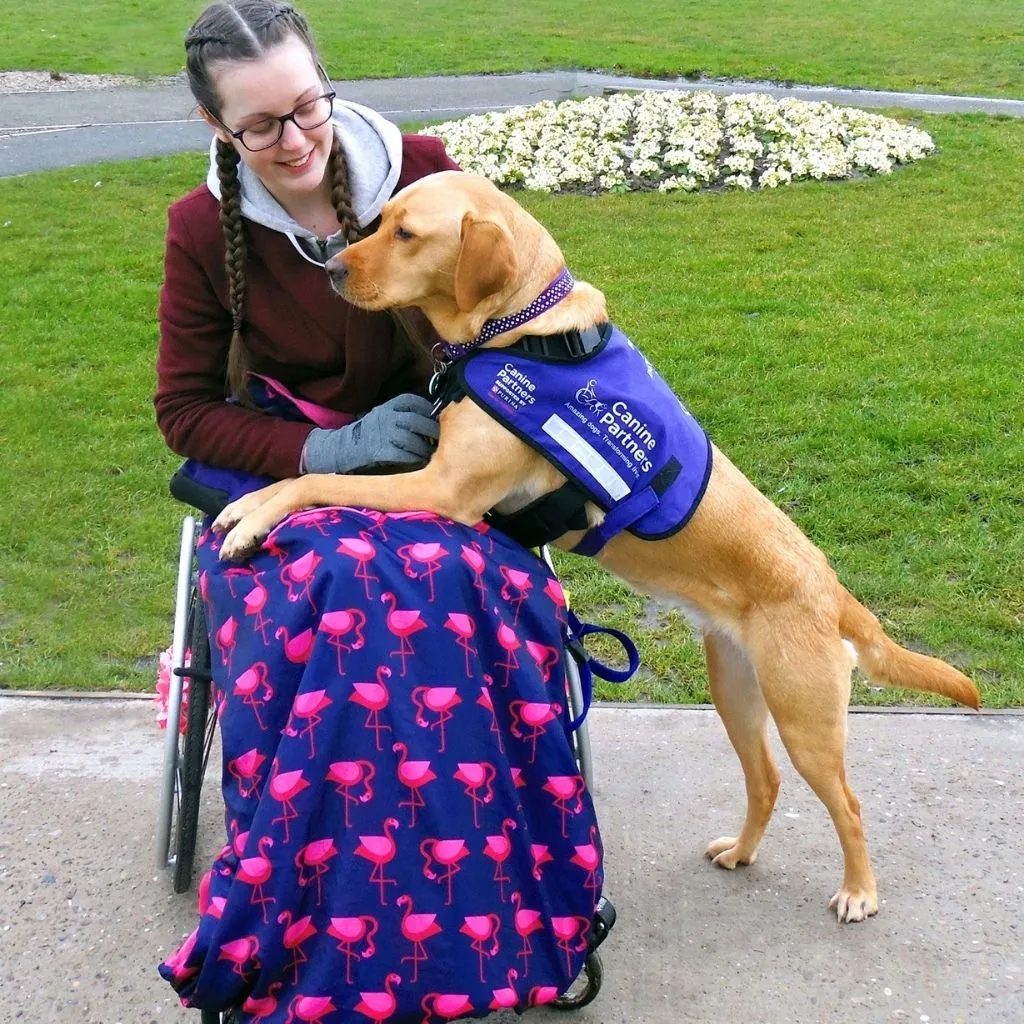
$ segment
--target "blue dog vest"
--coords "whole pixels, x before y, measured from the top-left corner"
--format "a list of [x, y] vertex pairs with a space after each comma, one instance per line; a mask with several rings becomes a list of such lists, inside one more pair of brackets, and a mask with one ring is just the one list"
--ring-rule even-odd
[[573, 551], [594, 556], [614, 536], [626, 529], [642, 539], [657, 540], [676, 533], [689, 521], [704, 494], [712, 467], [711, 444], [705, 432], [644, 356], [617, 327], [603, 325], [600, 344], [584, 356], [567, 358], [540, 355], [518, 348], [476, 349], [454, 363], [455, 384], [484, 410], [541, 453], [606, 513], [603, 523], [588, 531]]

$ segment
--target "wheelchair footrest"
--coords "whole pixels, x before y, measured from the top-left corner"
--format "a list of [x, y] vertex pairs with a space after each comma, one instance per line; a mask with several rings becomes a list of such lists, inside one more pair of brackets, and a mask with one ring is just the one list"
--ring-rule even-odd
[[617, 915], [613, 904], [606, 898], [602, 896], [598, 903], [592, 922], [591, 930], [588, 939], [588, 952], [593, 953], [603, 942], [615, 924]]

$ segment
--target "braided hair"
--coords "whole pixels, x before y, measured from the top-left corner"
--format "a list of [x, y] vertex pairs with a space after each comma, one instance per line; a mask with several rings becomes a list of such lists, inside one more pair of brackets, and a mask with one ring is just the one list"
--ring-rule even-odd
[[[306, 45], [315, 62], [320, 62], [306, 19], [289, 4], [267, 0], [219, 0], [205, 9], [185, 36], [186, 68], [190, 89], [198, 104], [218, 118], [221, 104], [211, 73], [220, 64], [240, 60], [253, 60], [293, 35]], [[239, 155], [232, 143], [216, 140], [216, 162], [220, 192], [220, 220], [224, 237], [232, 326], [226, 372], [227, 390], [243, 404], [252, 405], [246, 386], [248, 364], [243, 337], [246, 295], [246, 240], [241, 208], [241, 187], [238, 173]], [[360, 237], [353, 209], [347, 162], [343, 150], [335, 136], [329, 162], [331, 199], [346, 239], [352, 244]]]

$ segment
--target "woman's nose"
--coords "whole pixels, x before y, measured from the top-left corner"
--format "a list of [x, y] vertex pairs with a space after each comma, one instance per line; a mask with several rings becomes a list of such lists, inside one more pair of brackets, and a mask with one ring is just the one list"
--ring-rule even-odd
[[282, 129], [282, 135], [279, 141], [280, 145], [286, 148], [300, 148], [306, 144], [305, 136], [302, 130], [296, 124], [293, 119], [284, 122]]

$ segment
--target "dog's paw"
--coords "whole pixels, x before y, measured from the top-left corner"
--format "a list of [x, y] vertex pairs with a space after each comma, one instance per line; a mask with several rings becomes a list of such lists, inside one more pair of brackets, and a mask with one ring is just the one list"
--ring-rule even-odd
[[722, 837], [709, 844], [704, 854], [710, 858], [715, 866], [732, 871], [739, 864], [752, 864], [756, 861], [757, 851], [755, 850], [745, 854], [739, 847], [735, 837]]
[[220, 513], [212, 524], [212, 529], [219, 534], [230, 530], [261, 504], [258, 500], [254, 500], [254, 494], [248, 494], [228, 504]]
[[245, 559], [256, 552], [269, 531], [248, 524], [244, 520], [232, 528], [223, 541], [219, 553], [219, 559], [223, 561], [235, 561]]
[[877, 892], [873, 888], [848, 888], [844, 885], [830, 901], [829, 908], [835, 910], [839, 923], [853, 923], [862, 921], [878, 912], [878, 905]]

